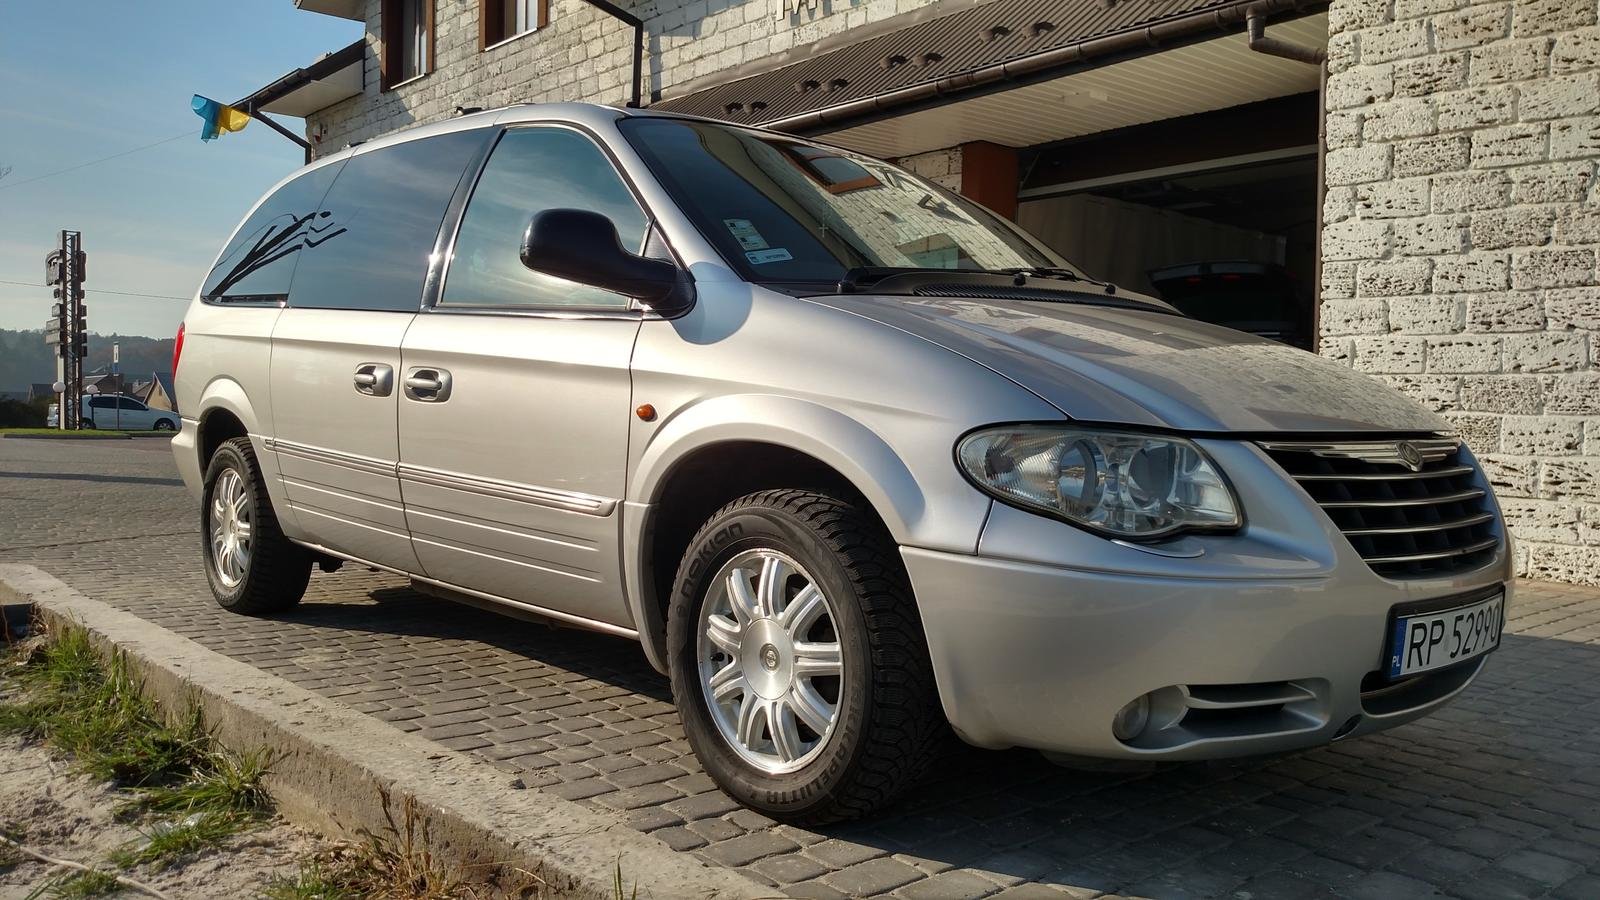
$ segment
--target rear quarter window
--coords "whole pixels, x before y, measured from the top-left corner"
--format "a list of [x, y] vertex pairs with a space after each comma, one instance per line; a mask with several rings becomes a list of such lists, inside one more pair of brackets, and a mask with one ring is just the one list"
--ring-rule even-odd
[[339, 162], [308, 171], [281, 186], [252, 212], [226, 247], [203, 284], [202, 297], [211, 302], [260, 303], [281, 303], [287, 299], [296, 263], [309, 237], [314, 235], [316, 213], [323, 197], [345, 163]]
[[478, 155], [491, 130], [476, 129], [412, 140], [351, 156], [323, 199], [294, 274], [290, 306], [300, 308], [418, 311], [433, 248], [450, 200], [470, 162]]

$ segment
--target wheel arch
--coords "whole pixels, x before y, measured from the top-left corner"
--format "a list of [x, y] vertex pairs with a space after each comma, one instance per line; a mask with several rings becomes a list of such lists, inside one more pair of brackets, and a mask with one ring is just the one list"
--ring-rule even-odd
[[701, 403], [664, 423], [640, 456], [624, 510], [624, 565], [629, 605], [648, 659], [659, 671], [666, 672], [665, 613], [681, 555], [704, 520], [726, 503], [757, 490], [785, 487], [825, 490], [857, 500], [895, 542], [904, 542], [924, 514], [926, 497], [907, 466], [885, 441], [861, 423], [840, 412], [803, 401], [766, 396], [758, 398], [730, 397]]
[[194, 448], [202, 483], [211, 458], [223, 442], [238, 437], [249, 438], [254, 448], [266, 490], [284, 533], [292, 538], [300, 536], [299, 526], [284, 494], [284, 488], [279, 478], [276, 456], [267, 450], [259, 438], [267, 430], [243, 386], [232, 378], [218, 376], [205, 386], [195, 407], [198, 411]]
[[261, 434], [260, 424], [254, 409], [244, 389], [238, 382], [228, 378], [216, 378], [204, 388], [198, 406], [198, 426], [196, 444], [202, 474], [216, 450], [225, 440]]

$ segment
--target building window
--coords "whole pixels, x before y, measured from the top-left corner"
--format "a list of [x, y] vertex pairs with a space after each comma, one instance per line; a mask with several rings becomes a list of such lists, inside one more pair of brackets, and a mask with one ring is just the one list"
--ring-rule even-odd
[[382, 86], [386, 90], [408, 80], [427, 74], [433, 67], [434, 0], [382, 0], [381, 38], [382, 46]]
[[548, 0], [479, 0], [480, 50], [484, 49], [544, 26], [548, 21]]

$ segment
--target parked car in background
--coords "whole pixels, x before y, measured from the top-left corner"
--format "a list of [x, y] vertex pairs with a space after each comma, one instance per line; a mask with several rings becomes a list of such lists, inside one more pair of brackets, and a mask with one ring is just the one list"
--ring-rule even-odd
[[1300, 296], [1298, 285], [1287, 269], [1280, 265], [1243, 261], [1215, 261], [1168, 267], [1151, 271], [1148, 278], [1163, 299], [1192, 317], [1308, 350], [1312, 347], [1311, 300]]
[[1287, 751], [1384, 730], [1435, 711], [1472, 682], [1497, 644], [1511, 588], [1511, 549], [1485, 474], [1447, 421], [1378, 381], [1316, 355], [1187, 316], [1169, 303], [1091, 279], [1010, 222], [893, 165], [778, 133], [652, 112], [572, 104], [520, 106], [458, 117], [335, 152], [281, 182], [245, 216], [186, 312], [174, 358], [177, 399], [188, 420], [171, 445], [205, 537], [201, 560], [218, 604], [239, 614], [268, 615], [299, 603], [313, 568], [349, 560], [405, 575], [420, 592], [636, 639], [670, 681], [688, 741], [716, 783], [743, 803], [786, 821], [817, 822], [868, 814], [913, 785], [949, 729], [981, 748], [1030, 747], [1058, 757], [1185, 760]]
[[[152, 408], [136, 398], [124, 395], [109, 394], [87, 396], [82, 399], [83, 423], [86, 428], [138, 431], [152, 430], [161, 431], [177, 431], [181, 426], [182, 419], [176, 411]], [[49, 405], [47, 427], [59, 427], [59, 402]]]

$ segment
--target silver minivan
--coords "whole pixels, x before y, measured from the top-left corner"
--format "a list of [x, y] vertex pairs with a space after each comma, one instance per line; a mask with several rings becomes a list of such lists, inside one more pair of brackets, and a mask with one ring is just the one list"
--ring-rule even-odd
[[1339, 362], [1186, 317], [1164, 302], [1095, 280], [1004, 219], [893, 165], [785, 135], [698, 119], [586, 105], [520, 105], [414, 129], [333, 154], [293, 174], [260, 200], [225, 246], [179, 330], [177, 466], [200, 503], [206, 573], [222, 607], [252, 616], [286, 611], [300, 599], [312, 570], [348, 560], [405, 575], [422, 593], [633, 638], [670, 682], [689, 742], [714, 780], [742, 803], [787, 821], [818, 822], [867, 814], [910, 786], [951, 731], [980, 748], [1029, 747], [1063, 759], [1187, 760], [1290, 751], [1386, 729], [1436, 710], [1471, 683], [1498, 642], [1511, 588], [1510, 542], [1483, 471], [1443, 418]]

